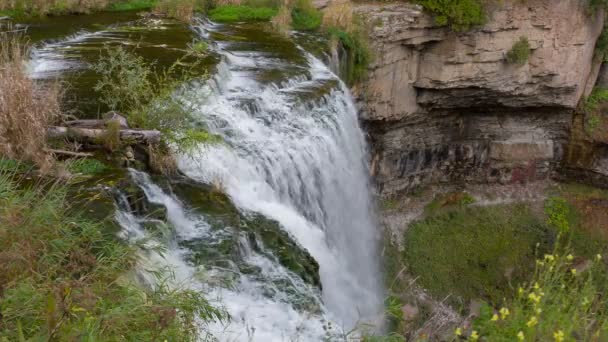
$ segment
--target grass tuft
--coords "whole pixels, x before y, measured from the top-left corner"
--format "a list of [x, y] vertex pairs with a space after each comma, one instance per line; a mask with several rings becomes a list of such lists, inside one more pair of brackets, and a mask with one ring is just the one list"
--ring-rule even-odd
[[209, 18], [214, 21], [226, 23], [244, 21], [269, 21], [279, 13], [277, 8], [261, 7], [239, 6], [233, 5], [224, 5], [215, 8], [209, 11]]
[[529, 43], [527, 37], [520, 37], [519, 39], [512, 47], [507, 53], [506, 58], [509, 63], [515, 64], [522, 65], [526, 64], [529, 58], [531, 52]]

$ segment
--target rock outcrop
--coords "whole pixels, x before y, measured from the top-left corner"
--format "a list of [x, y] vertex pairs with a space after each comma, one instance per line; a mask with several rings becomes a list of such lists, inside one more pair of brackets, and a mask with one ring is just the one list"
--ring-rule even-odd
[[[590, 14], [582, 0], [531, 0], [524, 2], [507, 0], [488, 9], [488, 24], [467, 32], [457, 33], [436, 25], [432, 17], [415, 4], [363, 4], [355, 6], [370, 29], [370, 40], [375, 58], [370, 68], [369, 79], [354, 89], [362, 108], [362, 117], [369, 131], [373, 148], [372, 168], [381, 194], [386, 195], [409, 190], [421, 184], [432, 182], [521, 182], [552, 176], [561, 165], [571, 134], [573, 115], [581, 98], [589, 93], [595, 84], [601, 63], [594, 59], [595, 42], [603, 30], [603, 13]], [[507, 63], [506, 54], [521, 37], [526, 37], [530, 43], [531, 53], [529, 60], [523, 65]]]

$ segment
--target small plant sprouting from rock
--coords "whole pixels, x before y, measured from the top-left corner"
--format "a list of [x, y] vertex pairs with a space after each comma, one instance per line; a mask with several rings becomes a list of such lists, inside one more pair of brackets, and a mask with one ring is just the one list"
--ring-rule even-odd
[[600, 104], [601, 105], [608, 102], [608, 89], [600, 87], [596, 87], [592, 92], [585, 100], [583, 104], [583, 109], [586, 119], [586, 130], [589, 135], [594, 135], [599, 127], [602, 126], [604, 120], [603, 120], [600, 108]]
[[527, 38], [522, 36], [519, 39], [508, 52], [506, 57], [508, 62], [513, 64], [524, 65], [528, 60], [530, 56], [531, 50], [529, 42]]

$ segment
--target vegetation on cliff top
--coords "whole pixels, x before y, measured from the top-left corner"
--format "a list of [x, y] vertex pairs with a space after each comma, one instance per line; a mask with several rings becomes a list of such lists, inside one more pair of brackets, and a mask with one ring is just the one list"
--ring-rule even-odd
[[484, 24], [486, 20], [482, 0], [416, 0], [416, 2], [435, 15], [435, 20], [438, 25], [447, 26], [456, 31], [465, 31], [475, 26]]

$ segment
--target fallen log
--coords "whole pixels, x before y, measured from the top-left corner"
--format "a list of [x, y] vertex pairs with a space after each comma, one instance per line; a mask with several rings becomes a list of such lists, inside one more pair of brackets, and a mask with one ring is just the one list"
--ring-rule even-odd
[[[108, 136], [108, 130], [106, 129], [83, 128], [77, 127], [52, 126], [47, 129], [47, 138], [65, 138], [74, 140], [80, 142], [98, 143]], [[160, 143], [161, 137], [161, 131], [153, 130], [120, 129], [118, 133], [120, 140], [132, 144], [156, 144]]]
[[63, 150], [51, 149], [44, 149], [46, 153], [47, 152], [58, 155], [65, 155], [73, 157], [93, 157], [94, 155], [93, 153], [85, 152], [76, 152]]

